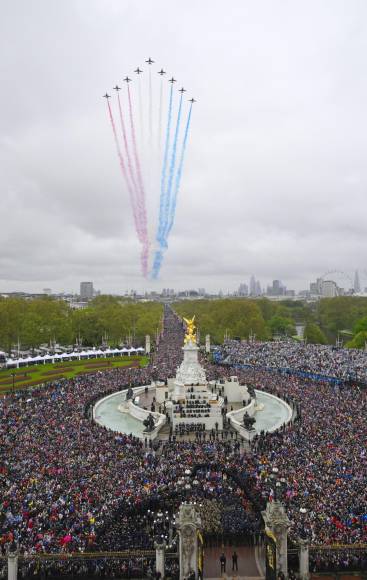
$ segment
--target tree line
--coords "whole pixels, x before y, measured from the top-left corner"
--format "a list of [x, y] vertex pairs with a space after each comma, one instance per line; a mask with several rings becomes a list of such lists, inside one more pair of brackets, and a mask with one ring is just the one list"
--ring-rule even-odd
[[[296, 324], [304, 325], [304, 336], [310, 343], [333, 344], [340, 336], [347, 347], [364, 348], [367, 338], [367, 297], [336, 297], [312, 303], [289, 300], [276, 302], [263, 298], [256, 300], [243, 298], [182, 301], [172, 305], [179, 315], [187, 317], [196, 316], [202, 339], [209, 333], [214, 343], [221, 344], [225, 336], [247, 339], [252, 336], [259, 340], [269, 340], [277, 336], [296, 336]], [[47, 297], [30, 300], [18, 298], [0, 298], [0, 349], [9, 352], [19, 342], [21, 349], [35, 349], [41, 344], [49, 344], [54, 341], [63, 345], [73, 345], [78, 340], [84, 346], [99, 346], [104, 338], [109, 345], [114, 346], [129, 340], [136, 345], [143, 344], [145, 335], [150, 334], [153, 340], [160, 325], [164, 307], [158, 302], [138, 302], [111, 296], [98, 296], [83, 310], [73, 310], [66, 302]]]
[[0, 349], [9, 353], [19, 343], [21, 349], [34, 349], [43, 344], [50, 344], [54, 341], [62, 345], [72, 345], [78, 342], [84, 346], [93, 346], [100, 345], [104, 339], [111, 347], [129, 341], [136, 345], [143, 344], [145, 335], [149, 334], [154, 337], [162, 319], [163, 309], [161, 304], [154, 302], [137, 303], [110, 296], [99, 296], [89, 303], [85, 309], [77, 310], [72, 309], [68, 303], [48, 297], [43, 297], [32, 300], [17, 298], [6, 298], [0, 299]]
[[251, 336], [255, 336], [257, 340], [270, 340], [276, 336], [296, 337], [296, 324], [304, 325], [304, 337], [309, 343], [328, 344], [334, 344], [339, 337], [343, 342], [345, 346], [356, 348], [364, 348], [367, 338], [367, 298], [359, 297], [336, 297], [338, 298], [323, 299], [313, 303], [309, 303], [299, 300], [286, 300], [277, 302], [262, 298], [257, 300], [241, 298], [176, 302], [174, 306], [179, 315], [187, 317], [195, 314], [202, 338], [205, 334], [210, 334], [214, 343], [220, 344], [226, 335], [234, 338], [247, 339]]

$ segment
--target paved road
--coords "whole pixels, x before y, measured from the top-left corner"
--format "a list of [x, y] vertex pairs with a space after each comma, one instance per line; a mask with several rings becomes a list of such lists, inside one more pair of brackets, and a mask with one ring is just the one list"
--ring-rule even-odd
[[[205, 548], [204, 555], [204, 578], [214, 580], [222, 578], [241, 580], [260, 580], [264, 578], [262, 571], [258, 566], [258, 559], [255, 555], [255, 547], [240, 546], [235, 548], [238, 555], [238, 571], [232, 571], [232, 556], [234, 549], [230, 547], [220, 548]], [[226, 558], [226, 572], [221, 575], [219, 557], [224, 550]]]

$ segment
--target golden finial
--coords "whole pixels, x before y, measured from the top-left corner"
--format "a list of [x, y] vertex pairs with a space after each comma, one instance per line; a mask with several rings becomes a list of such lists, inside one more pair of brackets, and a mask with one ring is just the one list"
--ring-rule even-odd
[[195, 329], [196, 327], [194, 323], [195, 319], [195, 315], [192, 319], [189, 319], [183, 318], [187, 326], [187, 331], [185, 335], [185, 341], [184, 339], [185, 344], [189, 342], [197, 343], [196, 342], [196, 334]]

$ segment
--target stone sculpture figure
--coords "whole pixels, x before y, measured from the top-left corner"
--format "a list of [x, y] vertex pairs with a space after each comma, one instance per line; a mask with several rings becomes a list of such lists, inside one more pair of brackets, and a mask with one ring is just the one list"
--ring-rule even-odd
[[144, 426], [145, 426], [145, 430], [146, 432], [150, 432], [153, 431], [155, 424], [155, 422], [152, 414], [150, 412], [148, 416], [143, 422]]
[[253, 417], [250, 417], [248, 413], [246, 412], [245, 412], [243, 417], [243, 421], [244, 427], [247, 431], [254, 430], [254, 426], [253, 426], [256, 421], [257, 420]]
[[256, 397], [255, 388], [251, 385], [247, 387], [248, 391], [249, 394], [251, 398], [255, 398], [256, 400]]

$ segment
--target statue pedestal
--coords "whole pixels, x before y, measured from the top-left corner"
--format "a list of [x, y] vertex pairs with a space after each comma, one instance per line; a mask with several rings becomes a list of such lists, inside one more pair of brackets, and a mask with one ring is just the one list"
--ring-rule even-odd
[[199, 384], [203, 385], [207, 383], [204, 369], [200, 364], [198, 358], [199, 349], [195, 342], [188, 341], [182, 349], [184, 353], [184, 358], [177, 372], [176, 376], [174, 393], [175, 393], [177, 384], [178, 389], [183, 385], [189, 386]]
[[180, 580], [187, 578], [194, 572], [196, 579], [198, 575], [198, 542], [197, 533], [201, 525], [200, 519], [192, 504], [181, 504], [179, 512], [178, 522], [176, 524], [179, 534], [179, 548], [180, 570]]
[[205, 372], [198, 359], [199, 349], [195, 342], [189, 340], [183, 348], [184, 358], [178, 370], [171, 395], [171, 400], [173, 404], [170, 408], [173, 428], [177, 425], [192, 425], [199, 424], [205, 426], [205, 430], [216, 429], [222, 430], [223, 424], [223, 417], [221, 411], [224, 399], [214, 396], [208, 388]]
[[301, 580], [308, 580], [310, 576], [309, 571], [309, 546], [308, 541], [303, 539], [299, 539], [299, 576]]
[[267, 530], [269, 530], [274, 536], [276, 540], [276, 572], [282, 572], [287, 579], [288, 575], [287, 546], [288, 529], [291, 523], [281, 502], [277, 501], [267, 502], [266, 510], [261, 513]]
[[165, 576], [165, 553], [166, 547], [165, 543], [155, 543], [156, 557], [156, 572], [160, 573], [162, 580]]
[[8, 555], [8, 580], [17, 580], [18, 574], [18, 552], [14, 551], [16, 552], [9, 552]]

